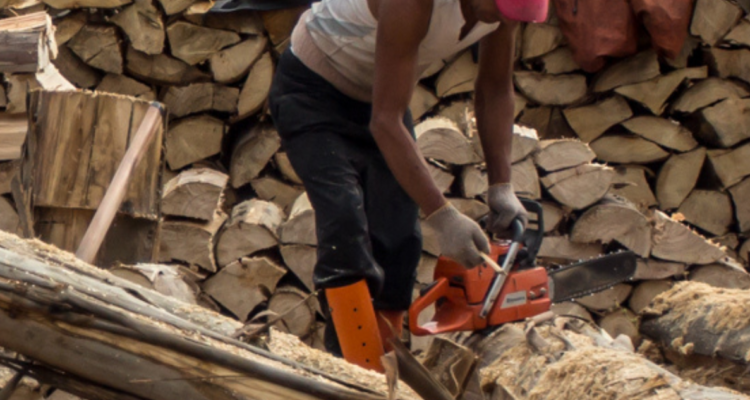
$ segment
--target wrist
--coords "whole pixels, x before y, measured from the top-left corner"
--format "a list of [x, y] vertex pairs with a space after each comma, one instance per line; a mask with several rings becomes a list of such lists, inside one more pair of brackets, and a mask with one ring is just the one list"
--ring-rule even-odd
[[452, 206], [450, 202], [448, 202], [445, 198], [441, 196], [441, 201], [436, 204], [438, 205], [431, 205], [428, 209], [428, 207], [423, 208], [424, 215], [426, 215], [425, 220], [428, 220], [435, 215], [448, 208]]

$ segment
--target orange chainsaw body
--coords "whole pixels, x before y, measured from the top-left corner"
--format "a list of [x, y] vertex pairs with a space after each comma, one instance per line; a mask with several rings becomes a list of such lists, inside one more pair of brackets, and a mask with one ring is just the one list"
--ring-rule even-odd
[[[551, 305], [548, 275], [544, 267], [536, 267], [518, 270], [518, 265], [514, 265], [509, 274], [498, 297], [486, 318], [479, 317], [483, 302], [496, 275], [495, 271], [485, 263], [470, 269], [446, 257], [439, 257], [435, 271], [434, 281], [412, 305], [409, 310], [410, 331], [417, 336], [457, 331], [472, 331], [523, 319], [537, 315], [549, 310]], [[508, 251], [508, 245], [500, 243], [492, 243], [490, 256], [495, 260], [502, 258]], [[423, 325], [419, 324], [419, 313], [435, 303], [435, 314], [432, 320]]]

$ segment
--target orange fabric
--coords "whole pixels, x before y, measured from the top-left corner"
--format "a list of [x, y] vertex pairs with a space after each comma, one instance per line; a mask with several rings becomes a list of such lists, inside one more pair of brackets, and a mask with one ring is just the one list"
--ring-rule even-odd
[[378, 326], [385, 353], [392, 352], [393, 348], [390, 343], [389, 339], [393, 338], [402, 339], [405, 311], [380, 310], [377, 312], [378, 316]]
[[342, 287], [325, 289], [325, 293], [339, 342], [344, 358], [349, 362], [364, 368], [384, 372], [380, 359], [384, 352], [376, 317], [369, 291], [365, 279], [354, 284]]

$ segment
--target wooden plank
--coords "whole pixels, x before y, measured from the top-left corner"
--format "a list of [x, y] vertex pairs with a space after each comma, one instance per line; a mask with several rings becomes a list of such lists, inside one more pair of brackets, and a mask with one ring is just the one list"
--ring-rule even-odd
[[22, 146], [26, 138], [28, 129], [28, 123], [25, 114], [14, 114], [0, 113], [0, 161], [9, 160], [15, 160], [21, 158], [21, 152]]

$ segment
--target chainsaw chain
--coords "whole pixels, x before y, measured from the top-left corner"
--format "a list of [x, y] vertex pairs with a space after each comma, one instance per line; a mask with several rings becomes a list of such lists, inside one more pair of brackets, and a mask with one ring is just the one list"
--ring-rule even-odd
[[[592, 287], [573, 293], [563, 299], [558, 299], [557, 302], [567, 301], [580, 298], [591, 295], [598, 292], [624, 282], [632, 281], [633, 277], [631, 274], [631, 276], [606, 284]], [[588, 260], [580, 260], [575, 263], [563, 266], [559, 265], [555, 269], [548, 268], [548, 275], [551, 277], [560, 272], [584, 266], [586, 262], [599, 259], [595, 257]], [[618, 251], [606, 255], [618, 254], [626, 252], [623, 250]]]

